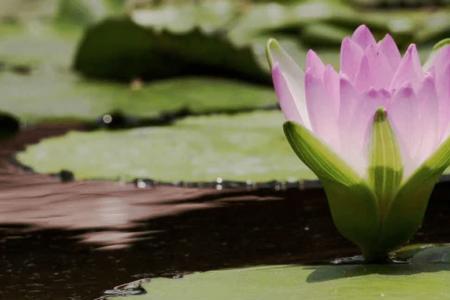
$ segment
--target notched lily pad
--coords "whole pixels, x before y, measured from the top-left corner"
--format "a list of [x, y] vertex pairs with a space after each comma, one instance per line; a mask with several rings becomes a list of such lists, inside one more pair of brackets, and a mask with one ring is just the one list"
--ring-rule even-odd
[[128, 80], [135, 78], [139, 78], [151, 80], [186, 75], [209, 75], [242, 79], [255, 82], [270, 82], [268, 74], [255, 58], [251, 47], [238, 47], [233, 44], [220, 32], [206, 33], [200, 29], [195, 28], [187, 32], [172, 32], [166, 29], [160, 30], [139, 26], [127, 18], [115, 18], [106, 20], [88, 29], [81, 42], [75, 58], [74, 66], [76, 70], [89, 77]]
[[[174, 182], [182, 181], [195, 182], [209, 182], [217, 179], [262, 182], [274, 180], [291, 181], [302, 179], [315, 179], [315, 175], [295, 157], [282, 132], [282, 114], [276, 111], [239, 114], [234, 116], [218, 115], [188, 118], [166, 127], [144, 128], [120, 131], [100, 131], [87, 133], [73, 132], [62, 137], [50, 138], [28, 148], [17, 156], [20, 162], [31, 167], [39, 173], [55, 173], [62, 169], [73, 171], [77, 179], [89, 179], [94, 178], [131, 180], [135, 178], [151, 178], [159, 181]], [[71, 154], [67, 155], [68, 148]]]

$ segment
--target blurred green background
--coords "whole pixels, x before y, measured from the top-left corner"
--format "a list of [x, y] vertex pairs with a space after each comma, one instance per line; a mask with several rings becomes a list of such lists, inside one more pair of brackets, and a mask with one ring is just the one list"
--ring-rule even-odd
[[[265, 45], [268, 38], [275, 36], [301, 66], [308, 48], [316, 50], [326, 62], [338, 67], [340, 41], [360, 24], [367, 24], [378, 38], [390, 32], [403, 50], [412, 42], [418, 44], [422, 59], [426, 58], [433, 44], [450, 35], [450, 8], [447, 1], [393, 0], [306, 0], [294, 1], [206, 0], [187, 1], [113, 0], [1, 0], [0, 5], [0, 110], [17, 117], [22, 125], [73, 121], [93, 124], [97, 127], [121, 129], [159, 123], [170, 126], [166, 129], [146, 127], [116, 135], [106, 132], [92, 132], [69, 136], [64, 139], [36, 145], [18, 156], [21, 162], [47, 173], [67, 169], [74, 171], [77, 178], [125, 178], [148, 177], [165, 180], [207, 180], [226, 175], [228, 179], [276, 180], [309, 179], [315, 178], [305, 167], [299, 168], [285, 141], [281, 130], [282, 118], [279, 112], [265, 112], [277, 108], [265, 54]], [[226, 153], [235, 161], [234, 167], [218, 163]], [[186, 155], [198, 156], [198, 164], [192, 164], [189, 158], [178, 159]], [[187, 121], [171, 125], [178, 117], [191, 116]], [[137, 145], [132, 152], [121, 140], [129, 140], [130, 145]], [[271, 138], [264, 139], [255, 132], [266, 132]], [[241, 113], [238, 117], [223, 115], [223, 113]], [[78, 148], [67, 158], [66, 150]], [[151, 143], [140, 143], [140, 135]], [[204, 114], [212, 116], [204, 119], [195, 119]], [[159, 160], [164, 155], [177, 159]], [[271, 152], [271, 145], [278, 145], [275, 150]], [[243, 154], [237, 159], [232, 153]], [[205, 133], [196, 140], [199, 131]]]
[[[389, 31], [403, 48], [412, 41], [419, 44], [422, 56], [426, 56], [431, 45], [450, 34], [450, 10], [445, 1], [393, 0], [380, 1], [360, 0], [284, 1], [214, 0], [198, 1], [102, 0], [1, 0], [0, 5], [0, 109], [15, 114], [25, 122], [70, 118], [86, 120], [110, 111], [122, 111], [127, 114], [143, 116], [157, 115], [162, 111], [173, 111], [182, 107], [197, 111], [225, 110], [234, 107], [257, 107], [268, 104], [263, 100], [247, 99], [245, 105], [226, 96], [215, 100], [203, 86], [217, 86], [217, 95], [221, 95], [220, 91], [234, 89], [254, 88], [254, 84], [270, 87], [270, 78], [264, 52], [265, 41], [270, 37], [276, 37], [297, 60], [302, 65], [307, 48], [314, 48], [329, 63], [338, 66], [338, 52], [341, 39], [352, 32], [356, 26], [363, 23], [368, 25], [379, 38]], [[195, 100], [182, 100], [188, 95]], [[220, 79], [210, 83], [211, 78]]]

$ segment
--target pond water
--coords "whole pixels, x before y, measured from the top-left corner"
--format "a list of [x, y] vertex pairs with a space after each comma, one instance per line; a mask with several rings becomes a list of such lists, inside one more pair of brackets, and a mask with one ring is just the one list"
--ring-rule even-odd
[[[2, 142], [0, 152], [0, 274], [0, 299], [94, 299], [115, 286], [143, 278], [158, 276], [174, 276], [188, 272], [237, 267], [282, 264], [310, 264], [327, 262], [335, 258], [354, 255], [359, 251], [338, 235], [331, 220], [323, 191], [318, 188], [277, 190], [268, 188], [252, 190], [240, 189], [184, 188], [172, 186], [158, 186], [139, 188], [131, 183], [98, 181], [62, 182], [59, 177], [34, 174], [19, 167], [11, 159], [11, 155], [26, 145], [46, 136], [60, 134], [68, 130], [67, 126], [50, 125], [24, 130], [15, 137]], [[423, 228], [416, 235], [415, 242], [444, 242], [450, 233], [450, 184], [443, 182], [438, 185], [433, 195]]]

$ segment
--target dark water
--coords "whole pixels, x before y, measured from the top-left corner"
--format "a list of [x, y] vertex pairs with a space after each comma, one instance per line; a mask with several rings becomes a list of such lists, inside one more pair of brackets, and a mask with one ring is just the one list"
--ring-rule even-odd
[[[112, 228], [82, 229], [42, 229], [30, 228], [26, 225], [2, 226], [0, 249], [1, 281], [0, 299], [92, 299], [101, 295], [102, 291], [122, 283], [146, 277], [220, 268], [284, 263], [312, 263], [355, 254], [356, 250], [337, 234], [330, 220], [321, 191], [316, 190], [307, 192], [291, 191], [257, 195], [239, 195], [200, 197], [186, 201], [187, 205], [198, 204], [202, 206], [204, 202], [213, 203], [210, 207], [190, 208], [179, 212], [134, 222], [133, 226], [121, 231], [137, 234], [128, 244], [127, 248], [104, 250], [101, 242], [87, 243], [84, 239], [87, 233], [107, 233]], [[441, 185], [435, 193], [424, 228], [417, 237], [417, 241], [430, 242], [448, 241], [450, 234], [450, 206], [447, 199], [450, 187]], [[118, 237], [104, 240], [106, 244], [117, 243], [121, 245], [128, 243]], [[152, 205], [143, 205], [141, 209], [153, 209]]]
[[[63, 183], [57, 178], [24, 172], [7, 161], [7, 157], [26, 143], [33, 142], [42, 137], [42, 131], [35, 132], [31, 130], [20, 134], [16, 139], [4, 142], [1, 149], [3, 158], [0, 175], [0, 299], [11, 300], [33, 299], [93, 299], [102, 295], [103, 291], [123, 283], [154, 276], [169, 276], [186, 272], [232, 267], [251, 266], [269, 264], [314, 263], [357, 254], [357, 250], [338, 235], [332, 223], [323, 192], [319, 189], [291, 189], [280, 191], [265, 189], [255, 191], [202, 189], [158, 186], [140, 190], [132, 184], [101, 182], [73, 182]], [[450, 235], [450, 183], [440, 183], [434, 192], [424, 225], [414, 241], [420, 242], [447, 242]], [[53, 128], [46, 131], [58, 135], [59, 129]]]

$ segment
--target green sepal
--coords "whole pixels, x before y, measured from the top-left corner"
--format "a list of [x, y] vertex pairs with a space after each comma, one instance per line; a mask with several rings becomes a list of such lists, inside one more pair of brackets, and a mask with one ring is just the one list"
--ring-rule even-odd
[[387, 116], [387, 114], [384, 108], [379, 108], [375, 115], [372, 128], [372, 139], [370, 149], [370, 161], [368, 173], [369, 181], [377, 197], [380, 214], [384, 215], [389, 205], [395, 197], [402, 180], [403, 170], [402, 160], [398, 143]]
[[287, 138], [291, 146], [299, 158], [318, 176], [325, 190], [334, 222], [340, 233], [345, 237], [359, 246], [364, 253], [369, 253], [371, 249], [375, 248], [378, 241], [380, 220], [376, 197], [368, 183], [364, 180], [326, 145], [314, 136], [307, 128], [293, 122], [285, 122], [284, 129]]
[[432, 190], [442, 174], [450, 163], [450, 136], [411, 176], [404, 181], [394, 201], [392, 202], [384, 221], [383, 232], [380, 233], [383, 238], [383, 247], [387, 249], [392, 249], [409, 240], [421, 226]]
[[340, 158], [326, 145], [323, 142], [316, 138], [312, 132], [303, 126], [290, 121], [289, 121], [284, 124], [284, 132], [290, 144], [294, 151], [301, 160], [316, 174], [319, 179], [335, 182], [350, 186], [355, 184], [359, 184], [362, 180], [358, 174]]
[[446, 38], [438, 42], [434, 45], [432, 49], [434, 50], [432, 51], [435, 51], [445, 46], [450, 44], [450, 38]]

